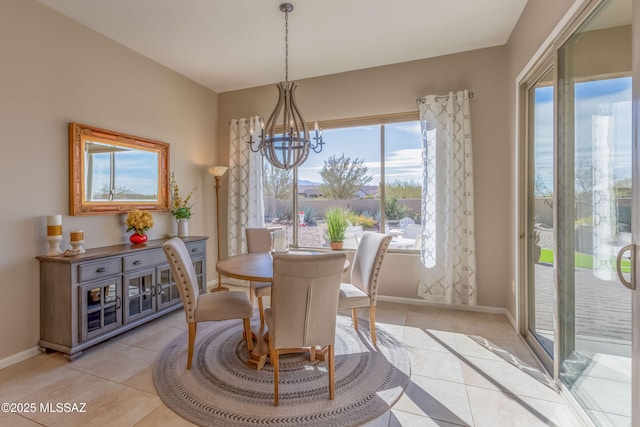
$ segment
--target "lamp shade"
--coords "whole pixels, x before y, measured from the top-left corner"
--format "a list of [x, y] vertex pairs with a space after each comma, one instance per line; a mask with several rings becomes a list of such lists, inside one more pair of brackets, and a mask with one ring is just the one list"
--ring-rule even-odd
[[208, 169], [209, 173], [214, 176], [219, 177], [223, 176], [226, 172], [228, 170], [228, 166], [213, 166]]

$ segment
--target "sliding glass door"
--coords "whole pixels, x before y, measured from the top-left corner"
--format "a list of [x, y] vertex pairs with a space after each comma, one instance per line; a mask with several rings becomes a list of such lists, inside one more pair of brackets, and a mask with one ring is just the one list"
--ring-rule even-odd
[[527, 107], [527, 187], [526, 256], [527, 339], [560, 385], [572, 395], [597, 426], [640, 425], [638, 414], [632, 414], [632, 388], [637, 386], [632, 367], [639, 363], [632, 336], [638, 333], [638, 321], [634, 321], [633, 301], [640, 297], [621, 282], [631, 281], [634, 259], [630, 256], [636, 249], [631, 245], [637, 238], [639, 221], [633, 205], [638, 203], [638, 176], [634, 177], [633, 161], [638, 157], [638, 143], [634, 145], [633, 116], [639, 113], [633, 109], [632, 24], [631, 0], [612, 0], [591, 4], [589, 15], [562, 41], [548, 58], [549, 65], [531, 78], [526, 89]]

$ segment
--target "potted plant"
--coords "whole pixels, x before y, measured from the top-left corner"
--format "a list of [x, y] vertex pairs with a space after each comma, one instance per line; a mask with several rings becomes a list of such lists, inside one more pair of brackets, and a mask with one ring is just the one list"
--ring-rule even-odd
[[343, 209], [339, 207], [328, 208], [325, 214], [325, 219], [327, 226], [327, 235], [332, 249], [342, 249], [343, 242], [345, 237], [345, 232], [348, 226], [347, 216], [347, 212]]
[[126, 223], [127, 227], [127, 232], [134, 230], [136, 231], [130, 236], [130, 241], [134, 244], [140, 244], [146, 242], [148, 237], [147, 237], [146, 233], [154, 224], [153, 218], [150, 212], [146, 211], [141, 211], [137, 209], [132, 209], [127, 215]]
[[180, 191], [179, 186], [175, 178], [174, 172], [171, 172], [170, 180], [171, 194], [171, 213], [176, 219], [178, 226], [178, 237], [188, 237], [188, 221], [191, 216], [191, 212], [192, 204], [190, 204], [190, 200], [197, 188], [197, 187], [192, 188], [190, 192], [183, 198], [179, 194]]

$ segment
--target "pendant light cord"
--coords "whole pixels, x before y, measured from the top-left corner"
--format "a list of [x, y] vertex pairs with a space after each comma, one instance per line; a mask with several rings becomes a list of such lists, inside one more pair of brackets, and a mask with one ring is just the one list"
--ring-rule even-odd
[[289, 83], [288, 82], [288, 12], [285, 12], [285, 82]]

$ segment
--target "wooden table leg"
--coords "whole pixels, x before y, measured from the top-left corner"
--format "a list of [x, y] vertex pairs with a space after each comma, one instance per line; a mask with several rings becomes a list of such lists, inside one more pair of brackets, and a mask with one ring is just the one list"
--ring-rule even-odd
[[268, 332], [266, 324], [261, 326], [260, 325], [252, 327], [252, 334], [255, 338], [253, 350], [251, 352], [247, 361], [247, 365], [252, 369], [259, 370], [263, 368], [269, 354], [269, 348], [268, 341], [265, 339]]

